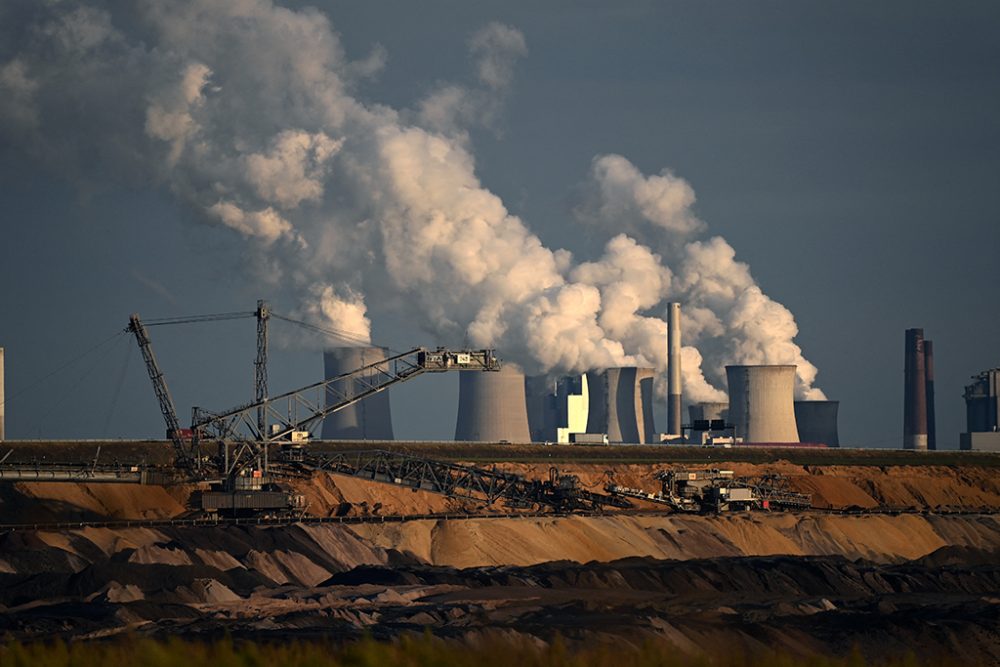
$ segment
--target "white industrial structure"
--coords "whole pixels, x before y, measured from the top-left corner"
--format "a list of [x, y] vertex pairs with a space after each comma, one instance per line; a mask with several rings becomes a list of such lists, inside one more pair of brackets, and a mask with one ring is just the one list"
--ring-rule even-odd
[[[372, 395], [348, 407], [328, 415], [323, 422], [321, 433], [322, 439], [377, 440], [392, 440], [393, 436], [389, 395], [387, 390]], [[387, 356], [384, 347], [342, 347], [329, 349], [324, 352], [325, 379], [329, 380], [363, 367], [384, 360]], [[367, 375], [362, 374], [353, 381], [353, 387], [348, 387], [346, 394], [361, 393], [373, 383], [375, 371]], [[339, 396], [327, 395], [328, 405], [343, 399]]]
[[560, 443], [569, 443], [573, 441], [572, 435], [586, 433], [589, 411], [589, 395], [587, 374], [562, 378], [557, 385], [556, 398], [556, 441]]
[[735, 427], [735, 437], [749, 443], [795, 443], [799, 441], [794, 409], [794, 397], [795, 365], [790, 365], [726, 366], [729, 394], [729, 420]]
[[654, 372], [652, 368], [622, 367], [586, 373], [589, 398], [587, 433], [607, 435], [610, 442], [629, 443], [653, 443], [656, 437], [652, 403]]
[[458, 414], [456, 422], [455, 441], [474, 441], [526, 443], [531, 441], [527, 410], [524, 373], [509, 365], [504, 365], [499, 372], [484, 373], [464, 371], [460, 373]]

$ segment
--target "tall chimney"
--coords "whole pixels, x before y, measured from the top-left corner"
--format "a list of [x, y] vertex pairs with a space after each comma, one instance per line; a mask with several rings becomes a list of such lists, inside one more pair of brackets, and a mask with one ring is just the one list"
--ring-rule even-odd
[[681, 343], [680, 320], [680, 303], [670, 302], [667, 308], [667, 319], [668, 323], [667, 336], [668, 395], [667, 400], [667, 435], [681, 436]]
[[926, 414], [927, 444], [929, 450], [936, 450], [936, 424], [934, 390], [934, 363], [933, 342], [927, 339], [924, 344], [925, 382]]
[[903, 448], [925, 451], [928, 445], [927, 430], [927, 417], [926, 384], [923, 329], [906, 329], [905, 336], [904, 406], [904, 431]]

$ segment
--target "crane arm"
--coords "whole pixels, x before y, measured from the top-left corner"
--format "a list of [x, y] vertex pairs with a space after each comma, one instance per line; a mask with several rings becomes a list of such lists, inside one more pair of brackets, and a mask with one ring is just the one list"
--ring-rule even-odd
[[192, 457], [185, 445], [175, 407], [164, 377], [153, 352], [150, 338], [138, 314], [134, 313], [130, 317], [129, 324], [125, 331], [134, 334], [139, 347], [161, 411], [167, 428], [167, 435], [172, 442], [178, 464], [185, 465], [191, 462]]
[[[222, 413], [213, 413], [196, 408], [192, 426], [192, 431], [223, 439], [230, 437], [241, 427], [255, 440], [284, 438], [294, 431], [308, 430], [328, 415], [354, 404], [393, 385], [423, 374], [457, 370], [498, 371], [501, 365], [494, 350], [456, 351], [440, 348], [433, 350], [415, 348], [408, 351], [284, 394], [247, 404]], [[273, 434], [261, 433], [256, 412], [262, 408], [278, 427]], [[285, 413], [277, 411], [275, 404], [280, 402], [288, 404]], [[311, 392], [316, 392], [317, 399], [308, 398]], [[296, 416], [301, 411], [304, 416], [300, 418]]]

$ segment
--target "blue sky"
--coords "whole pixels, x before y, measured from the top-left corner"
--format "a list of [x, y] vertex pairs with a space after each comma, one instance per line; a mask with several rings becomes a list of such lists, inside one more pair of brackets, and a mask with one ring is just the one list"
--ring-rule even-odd
[[[707, 227], [700, 238], [722, 235], [766, 296], [790, 311], [799, 330], [793, 341], [818, 371], [814, 385], [841, 403], [841, 442], [866, 446], [898, 446], [902, 436], [903, 329], [923, 326], [937, 353], [939, 444], [953, 448], [964, 425], [963, 386], [971, 374], [998, 365], [999, 317], [993, 293], [998, 285], [1000, 140], [999, 11], [993, 3], [631, 3], [615, 8], [602, 3], [295, 3], [293, 15], [334, 35], [345, 56], [334, 60], [354, 103], [399, 114], [392, 128], [418, 127], [441, 134], [468, 156], [483, 191], [493, 192], [546, 248], [572, 250], [575, 262], [601, 261], [604, 243], [618, 232], [614, 218], [589, 227], [577, 219], [594, 188], [594, 157], [620, 154], [647, 180], [667, 170], [690, 186], [697, 199], [686, 209]], [[423, 321], [396, 301], [408, 301], [398, 282], [381, 283], [382, 249], [364, 267], [344, 266], [365, 249], [344, 236], [325, 273], [279, 280], [295, 271], [275, 258], [282, 241], [250, 239], [208, 214], [206, 192], [226, 180], [187, 160], [195, 141], [188, 135], [181, 160], [171, 166], [162, 135], [151, 129], [149, 108], [168, 105], [173, 75], [198, 60], [210, 69], [201, 92], [240, 102], [234, 71], [280, 62], [282, 44], [260, 40], [260, 62], [227, 63], [226, 24], [208, 38], [126, 3], [93, 5], [115, 32], [92, 62], [129, 63], [119, 77], [52, 57], [59, 36], [52, 28], [77, 5], [42, 11], [27, 3], [11, 3], [0, 10], [0, 53], [7, 106], [0, 108], [0, 201], [4, 223], [1, 344], [6, 348], [8, 438], [159, 436], [161, 421], [132, 341], [121, 335], [53, 376], [48, 374], [123, 328], [133, 310], [151, 317], [252, 309], [257, 298], [268, 298], [279, 312], [304, 312], [315, 280], [339, 286], [356, 279], [364, 290], [374, 341], [394, 346], [462, 344], [468, 302], [455, 302], [455, 322]], [[253, 322], [247, 321], [151, 331], [183, 420], [190, 405], [223, 409], [252, 395]], [[396, 436], [447, 439], [453, 434], [456, 378], [419, 378], [392, 394]], [[283, 194], [288, 219], [316, 246], [324, 210], [354, 230], [380, 209], [329, 176], [321, 205], [303, 212]], [[288, 389], [319, 379], [319, 343], [276, 326], [271, 386]], [[324, 125], [297, 107], [291, 93], [271, 110], [233, 112], [234, 122], [300, 128], [347, 141], [341, 155], [363, 163], [365, 152], [351, 147], [356, 126]], [[470, 38], [492, 24], [520, 33], [526, 49], [510, 41], [491, 46], [510, 59], [510, 80], [494, 86], [475, 74], [483, 52], [470, 51]], [[442, 129], [416, 114], [421, 102], [449, 86], [460, 87], [471, 116]], [[647, 231], [634, 234], [680, 276], [679, 265], [667, 260], [673, 240]], [[30, 129], [15, 102], [14, 90], [29, 90], [37, 113]], [[266, 3], [247, 2], [249, 22], [274, 20], [275, 9]], [[452, 287], [435, 274], [418, 292]], [[214, 139], [228, 132], [205, 121]], [[415, 300], [424, 314], [437, 303]]]

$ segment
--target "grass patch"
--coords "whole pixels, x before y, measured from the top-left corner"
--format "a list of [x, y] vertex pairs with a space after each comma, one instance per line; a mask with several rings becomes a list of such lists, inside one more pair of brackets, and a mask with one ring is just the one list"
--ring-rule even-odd
[[685, 657], [667, 643], [650, 642], [635, 648], [623, 643], [594, 645], [570, 650], [559, 638], [544, 646], [527, 640], [485, 641], [472, 645], [425, 636], [410, 636], [391, 642], [379, 642], [368, 639], [340, 645], [317, 642], [235, 642], [229, 639], [207, 642], [177, 639], [159, 640], [129, 638], [97, 642], [8, 643], [0, 648], [0, 667], [108, 667], [140, 665], [144, 667], [261, 667], [267, 665], [286, 667], [380, 667], [390, 665], [410, 667], [600, 667], [795, 667], [923, 667], [959, 665], [953, 661], [918, 657], [911, 652], [902, 657], [868, 660], [857, 650], [846, 656], [802, 656], [766, 651], [754, 656]]

